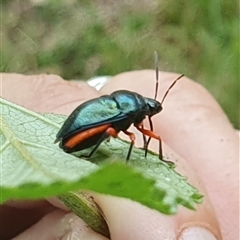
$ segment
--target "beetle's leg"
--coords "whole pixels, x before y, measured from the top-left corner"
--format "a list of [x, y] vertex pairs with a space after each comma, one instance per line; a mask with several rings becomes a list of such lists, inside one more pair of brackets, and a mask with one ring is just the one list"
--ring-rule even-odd
[[[131, 141], [131, 142], [127, 156], [126, 161], [127, 162], [128, 162], [132, 151], [133, 146], [135, 141], [135, 137], [134, 133], [127, 131], [122, 131], [127, 135], [128, 135]], [[106, 133], [109, 135], [115, 138], [119, 137], [118, 136], [118, 132], [115, 129], [110, 127], [110, 129], [109, 127], [106, 131]]]
[[92, 158], [91, 157], [96, 151], [100, 145], [104, 140], [104, 139], [108, 137], [109, 136], [105, 133], [107, 132], [105, 132], [94, 147], [88, 155], [80, 155], [80, 157], [88, 158]]
[[[145, 150], [145, 159], [147, 157], [148, 149], [149, 144], [151, 140], [151, 137], [149, 137], [146, 143]], [[150, 116], [148, 116], [150, 128], [150, 131], [154, 132], [153, 131], [153, 126], [152, 121]], [[161, 153], [162, 151], [162, 146], [161, 148]]]
[[[150, 144], [151, 137], [149, 137], [147, 141], [146, 136], [146, 135], [142, 133], [144, 145], [143, 148], [145, 151], [145, 159], [147, 156], [148, 148], [149, 142]], [[137, 129], [142, 128], [140, 129], [144, 129], [144, 127], [143, 122], [139, 124], [134, 124], [134, 125]], [[150, 119], [149, 120], [150, 122]]]
[[144, 134], [159, 141], [159, 159], [165, 162], [170, 164], [174, 164], [173, 162], [169, 161], [163, 159], [162, 148], [162, 142], [160, 136], [149, 130], [140, 128], [137, 125], [136, 127], [137, 129]]
[[131, 142], [127, 156], [126, 160], [128, 163], [132, 150], [135, 140], [135, 136], [134, 133], [127, 131], [122, 131], [127, 135], [128, 135], [131, 141]]
[[106, 132], [108, 135], [109, 136], [113, 136], [111, 137], [117, 138], [118, 137], [118, 133], [114, 128], [110, 127], [106, 130], [105, 134]]
[[[143, 134], [142, 133], [143, 139], [143, 149], [147, 150], [146, 149], [147, 147], [147, 140], [145, 135]], [[142, 128], [143, 130], [144, 128], [143, 122], [138, 125], [138, 126]]]
[[105, 139], [110, 136], [114, 137], [114, 138], [118, 137], [118, 133], [114, 128], [110, 127], [104, 132], [104, 133], [95, 146], [92, 150], [88, 155], [81, 155], [81, 157], [90, 158], [96, 151], [100, 145], [104, 140]]

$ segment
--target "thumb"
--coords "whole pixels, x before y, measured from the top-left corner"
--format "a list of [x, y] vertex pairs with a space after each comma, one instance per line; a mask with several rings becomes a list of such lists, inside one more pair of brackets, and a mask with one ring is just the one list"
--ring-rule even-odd
[[80, 103], [85, 101], [91, 98], [98, 97], [99, 93], [93, 88], [84, 82], [79, 82], [77, 85], [75, 82], [62, 80], [62, 78], [56, 75], [49, 75], [45, 74], [37, 75], [29, 75], [2, 73], [1, 76], [1, 88], [0, 95], [5, 99], [11, 101], [20, 105], [30, 110], [38, 112], [51, 112], [61, 114], [70, 114], [72, 110], [76, 108]]
[[111, 239], [115, 240], [122, 239], [130, 240], [141, 239], [155, 240], [156, 239], [180, 239], [178, 240], [192, 239], [196, 240], [201, 239], [209, 240], [222, 239], [218, 222], [214, 210], [204, 187], [199, 179], [187, 161], [180, 157], [172, 150], [164, 144], [164, 155], [172, 160], [177, 160], [177, 171], [183, 175], [188, 177], [188, 182], [197, 187], [204, 196], [203, 202], [197, 206], [195, 211], [187, 209], [184, 207], [179, 207], [177, 215], [171, 216], [167, 216], [146, 207], [140, 204], [127, 199], [120, 198], [93, 193], [92, 194], [95, 200], [102, 210], [106, 218], [110, 231]]

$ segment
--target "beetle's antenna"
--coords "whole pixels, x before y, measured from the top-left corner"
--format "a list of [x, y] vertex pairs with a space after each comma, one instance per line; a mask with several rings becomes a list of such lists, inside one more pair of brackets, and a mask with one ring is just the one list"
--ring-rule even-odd
[[[158, 55], [156, 51], [154, 51], [155, 70], [156, 72], [156, 82], [155, 95], [154, 99], [158, 98], [157, 97], [159, 81], [159, 77], [158, 60]], [[176, 79], [174, 81], [170, 86], [166, 92], [165, 93], [162, 99], [161, 104], [162, 105], [167, 96], [169, 92], [176, 83], [179, 80], [185, 75], [183, 74]], [[146, 138], [144, 142], [145, 154], [145, 158], [147, 155], [148, 147], [151, 140], [151, 138], [150, 136], [146, 142]], [[151, 118], [151, 116], [148, 116], [150, 128], [151, 131], [153, 131], [153, 124]], [[161, 154], [161, 159], [162, 157], [162, 152], [161, 141], [160, 139], [159, 152], [159, 157]]]
[[[159, 80], [159, 75], [158, 60], [158, 56], [157, 51], [154, 51], [154, 55], [155, 71], [156, 77], [155, 94], [154, 99], [156, 100], [158, 92]], [[147, 138], [149, 139], [147, 141], [144, 134], [143, 136], [144, 142], [145, 155], [145, 159], [147, 156], [148, 146], [151, 140], [151, 137]], [[150, 116], [148, 116], [149, 123], [150, 127], [150, 130], [153, 131], [153, 124]]]
[[[158, 60], [158, 56], [157, 51], [154, 51], [154, 59], [155, 67], [156, 79], [155, 94], [154, 99], [156, 100], [158, 92], [159, 80], [159, 75]], [[153, 126], [152, 121], [150, 116], [147, 118], [149, 118], [150, 130], [153, 131]], [[150, 138], [149, 138], [147, 142], [150, 142]], [[147, 144], [148, 146], [148, 143]]]
[[155, 65], [156, 79], [155, 94], [154, 99], [158, 98], [157, 97], [158, 90], [159, 80], [158, 82], [159, 78], [159, 74], [158, 63], [158, 55], [156, 51], [154, 51], [154, 59]]
[[165, 93], [162, 99], [161, 104], [162, 105], [165, 99], [169, 92], [176, 83], [177, 81], [181, 79], [184, 75], [183, 73], [182, 75], [181, 75], [176, 79], [174, 81], [170, 86], [166, 92]]

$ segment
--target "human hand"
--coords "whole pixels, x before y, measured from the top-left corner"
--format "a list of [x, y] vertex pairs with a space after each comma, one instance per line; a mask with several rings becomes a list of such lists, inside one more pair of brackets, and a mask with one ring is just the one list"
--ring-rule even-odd
[[[202, 87], [184, 77], [173, 89], [164, 103], [164, 110], [158, 115], [153, 118], [154, 126], [154, 131], [161, 135], [164, 142], [173, 149], [163, 145], [163, 153], [176, 163], [178, 172], [188, 177], [189, 181], [204, 194], [204, 202], [197, 207], [197, 211], [193, 211], [180, 207], [177, 216], [166, 216], [130, 200], [93, 193], [94, 199], [102, 209], [106, 217], [112, 239], [122, 239], [127, 240], [134, 239], [215, 239], [206, 229], [212, 232], [217, 238], [221, 239], [220, 228], [224, 239], [229, 240], [238, 239], [238, 158], [239, 139], [237, 134], [218, 105]], [[37, 112], [50, 112], [68, 114], [77, 106], [84, 101], [102, 94], [106, 94], [118, 89], [126, 89], [138, 92], [147, 97], [153, 97], [155, 88], [154, 71], [142, 71], [125, 73], [112, 78], [110, 82], [98, 92], [91, 88], [85, 83], [62, 81], [59, 77], [52, 75], [28, 76], [9, 74], [2, 74], [2, 97]], [[15, 239], [106, 239], [103, 237], [90, 231], [81, 220], [72, 213], [66, 212], [66, 208], [55, 198], [50, 204], [46, 201], [11, 201], [2, 206], [3, 227], [5, 240], [14, 235], [14, 231], [23, 232]], [[161, 73], [159, 100], [170, 84], [176, 78], [176, 74]], [[136, 145], [141, 146], [142, 137], [136, 133], [137, 138]], [[150, 146], [153, 150], [157, 150], [157, 143], [153, 140]], [[32, 222], [37, 222], [35, 226], [31, 226]], [[81, 238], [81, 234], [86, 234]]]

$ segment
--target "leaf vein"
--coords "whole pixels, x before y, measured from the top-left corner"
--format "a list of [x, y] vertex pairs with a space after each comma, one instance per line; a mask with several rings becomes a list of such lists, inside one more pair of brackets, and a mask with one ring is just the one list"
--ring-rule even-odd
[[34, 159], [34, 158], [27, 150], [24, 146], [24, 145], [18, 138], [10, 128], [7, 124], [3, 117], [1, 117], [1, 123], [2, 131], [6, 138], [12, 145], [23, 157], [32, 167], [39, 171], [41, 171], [47, 176], [53, 179], [57, 178], [58, 179], [60, 178], [56, 176], [45, 168], [39, 163], [35, 160]]

